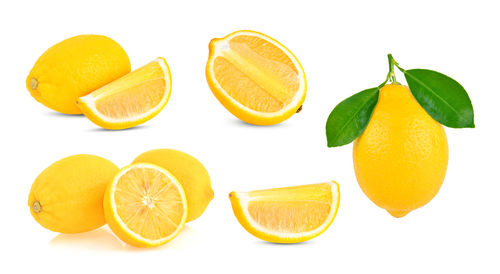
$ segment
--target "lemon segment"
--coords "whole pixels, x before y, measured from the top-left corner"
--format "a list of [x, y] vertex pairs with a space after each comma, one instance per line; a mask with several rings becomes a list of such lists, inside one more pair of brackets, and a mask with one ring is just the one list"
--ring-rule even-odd
[[250, 192], [231, 192], [229, 196], [235, 216], [243, 227], [251, 234], [265, 241], [280, 243], [294, 243], [306, 241], [315, 237], [322, 233], [330, 226], [334, 219], [338, 209], [340, 198], [340, 193], [338, 183], [332, 182], [299, 186], [254, 191]]
[[176, 237], [184, 226], [187, 216], [187, 200], [181, 185], [171, 173], [161, 167], [151, 164], [139, 163], [124, 168], [119, 172], [108, 187], [104, 199], [104, 211], [107, 223], [111, 229], [120, 239], [129, 244], [139, 247], [152, 247], [164, 244]]
[[246, 122], [259, 125], [271, 125], [284, 121], [296, 112], [300, 107], [305, 99], [306, 89], [305, 75], [301, 66], [296, 57], [285, 47], [277, 41], [270, 37], [254, 31], [238, 31], [220, 39], [213, 39], [209, 46], [210, 51], [206, 69], [207, 81], [212, 91], [217, 98], [232, 114]]
[[89, 94], [78, 99], [78, 105], [84, 114], [94, 123], [104, 128], [111, 129], [123, 129], [133, 127], [145, 122], [157, 115], [164, 107], [168, 101], [171, 91], [171, 77], [169, 68], [164, 58], [159, 58], [146, 65]]
[[[246, 43], [242, 42], [231, 41], [228, 46], [225, 40], [213, 41], [216, 54], [228, 61], [251, 80], [253, 81], [275, 99], [285, 104], [291, 101], [297, 91], [297, 87], [299, 83], [298, 73], [290, 67], [285, 64], [263, 57], [250, 48]], [[287, 78], [290, 79], [289, 83], [286, 82]]]

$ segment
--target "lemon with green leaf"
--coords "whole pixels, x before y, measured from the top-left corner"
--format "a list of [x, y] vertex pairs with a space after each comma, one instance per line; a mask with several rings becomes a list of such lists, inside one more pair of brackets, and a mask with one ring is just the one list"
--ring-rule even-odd
[[[438, 192], [445, 178], [448, 161], [448, 146], [446, 134], [442, 125], [455, 128], [474, 128], [474, 120], [472, 104], [466, 91], [460, 84], [451, 78], [436, 71], [421, 69], [404, 70], [389, 53], [389, 64], [390, 70], [385, 81], [377, 87], [361, 91], [338, 104], [331, 113], [326, 124], [326, 134], [329, 147], [341, 146], [353, 142], [353, 160], [356, 177], [363, 192], [377, 205], [386, 210], [394, 217], [402, 217], [410, 212], [427, 204]], [[394, 67], [398, 68], [405, 76], [409, 87], [404, 86], [396, 81]]]

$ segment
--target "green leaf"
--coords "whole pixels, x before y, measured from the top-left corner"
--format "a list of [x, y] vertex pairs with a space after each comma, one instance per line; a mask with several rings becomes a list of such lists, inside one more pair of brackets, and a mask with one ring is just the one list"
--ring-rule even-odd
[[413, 95], [419, 103], [427, 112], [432, 117], [440, 123], [448, 127], [455, 128], [474, 128], [474, 115], [472, 103], [465, 89], [455, 80], [445, 75], [435, 71], [423, 69], [412, 69], [410, 70], [402, 70], [404, 74], [410, 89]]
[[341, 102], [333, 109], [328, 118], [326, 125], [326, 132], [328, 147], [333, 147], [340, 146], [351, 143], [353, 141], [362, 133], [367, 126], [374, 108], [378, 102], [379, 92], [380, 88], [376, 87], [359, 92]]

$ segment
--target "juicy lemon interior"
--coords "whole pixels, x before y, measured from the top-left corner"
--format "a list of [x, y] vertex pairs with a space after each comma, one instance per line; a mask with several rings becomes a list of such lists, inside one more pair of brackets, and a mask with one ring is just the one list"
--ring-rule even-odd
[[291, 202], [289, 201], [262, 201], [258, 202], [251, 202], [249, 205], [249, 212], [252, 219], [267, 229], [277, 232], [288, 233], [292, 233], [309, 232], [321, 226], [327, 218], [331, 210], [331, 206], [328, 202], [304, 201]]
[[253, 221], [271, 231], [286, 233], [297, 233], [313, 231], [322, 225], [329, 216], [332, 209], [332, 204], [333, 198], [330, 184], [314, 184], [304, 186], [266, 190], [250, 192], [249, 194], [250, 200], [248, 204], [248, 212]]
[[275, 112], [280, 110], [291, 102], [298, 90], [300, 85], [300, 79], [298, 69], [286, 53], [281, 49], [275, 45], [259, 37], [247, 35], [240, 35], [227, 40], [217, 40], [215, 43], [220, 55], [214, 59], [214, 74], [216, 79], [223, 89], [234, 99], [240, 103], [253, 110], [261, 112]]
[[154, 240], [165, 238], [176, 231], [182, 220], [185, 209], [182, 201], [182, 197], [178, 188], [170, 179], [168, 176], [156, 169], [145, 167], [136, 167], [123, 174], [117, 181], [114, 197], [118, 216], [129, 229], [144, 238]]
[[93, 95], [96, 99], [95, 106], [98, 111], [103, 115], [111, 118], [122, 119], [139, 116], [157, 106], [161, 101], [167, 91], [165, 89], [167, 84], [164, 78], [164, 72], [158, 62], [154, 61], [146, 65], [123, 77], [109, 85], [104, 87]]

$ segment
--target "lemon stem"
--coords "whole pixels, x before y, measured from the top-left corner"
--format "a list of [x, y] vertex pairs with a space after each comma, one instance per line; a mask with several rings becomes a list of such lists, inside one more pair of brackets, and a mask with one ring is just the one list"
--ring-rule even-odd
[[35, 201], [32, 206], [34, 212], [35, 211], [36, 213], [40, 213], [42, 211], [42, 207], [39, 201]]
[[399, 84], [401, 83], [397, 82], [394, 70], [394, 66], [396, 66], [400, 71], [404, 73], [404, 69], [402, 69], [393, 57], [392, 54], [389, 53], [388, 55], [389, 71], [387, 74], [385, 81], [376, 88], [380, 89], [388, 82], [392, 83], [390, 84], [394, 84], [401, 85]]
[[394, 66], [399, 67], [397, 68], [401, 69], [398, 65], [398, 64], [393, 57], [389, 52], [388, 57], [389, 67], [389, 71], [386, 82], [387, 81], [389, 81], [393, 84], [399, 84], [401, 83], [397, 82], [394, 70]]
[[38, 85], [38, 83], [37, 79], [33, 78], [31, 78], [30, 82], [30, 86], [32, 90], [36, 90]]

